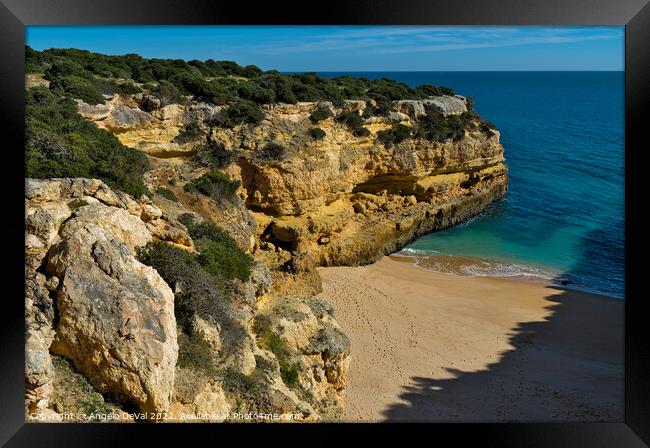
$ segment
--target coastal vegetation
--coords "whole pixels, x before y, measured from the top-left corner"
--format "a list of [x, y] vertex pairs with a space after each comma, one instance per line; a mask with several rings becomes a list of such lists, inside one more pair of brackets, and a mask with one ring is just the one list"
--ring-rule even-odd
[[[301, 101], [322, 102], [308, 117], [314, 125], [331, 117], [348, 128], [356, 137], [367, 137], [372, 134], [363, 122], [374, 115], [386, 115], [394, 110], [394, 100], [426, 99], [433, 95], [454, 95], [453, 89], [423, 84], [415, 88], [387, 78], [371, 79], [346, 76], [325, 78], [313, 73], [283, 74], [273, 70], [264, 71], [254, 66], [241, 66], [231, 61], [146, 59], [137, 55], [109, 56], [76, 49], [52, 49], [39, 52], [26, 47], [26, 70], [40, 74], [50, 84], [29, 89], [26, 94], [26, 163], [28, 176], [40, 178], [65, 177], [86, 177], [102, 179], [109, 185], [137, 197], [148, 192], [143, 181], [143, 174], [148, 168], [148, 161], [142, 153], [121, 144], [115, 136], [80, 117], [74, 100], [81, 100], [92, 105], [102, 104], [109, 95], [145, 93], [154, 96], [161, 105], [176, 103], [187, 104], [193, 100], [228, 106], [204, 120], [207, 126], [231, 129], [239, 125], [258, 125], [267, 115], [260, 106], [277, 102], [294, 103]], [[421, 138], [434, 141], [459, 140], [466, 130], [476, 126], [489, 137], [495, 126], [477, 117], [470, 97], [467, 101], [468, 112], [457, 115], [444, 116], [431, 106], [427, 107], [426, 114], [418, 117], [411, 128], [398, 124], [377, 134], [378, 139], [386, 145], [396, 144], [410, 138]], [[207, 139], [196, 148], [198, 162], [213, 169], [203, 176], [188, 183], [185, 190], [209, 195], [232, 195], [239, 185], [217, 170], [233, 161], [237, 152], [225, 150], [222, 143]], [[205, 133], [203, 125], [194, 120], [186, 122], [172, 142], [183, 144], [200, 140]], [[261, 161], [282, 160], [286, 154], [286, 149], [276, 142], [268, 142], [255, 157]], [[367, 102], [362, 112], [344, 110], [333, 116], [332, 105], [341, 107], [345, 100], [363, 100]], [[310, 138], [317, 140], [325, 138], [325, 133], [319, 126], [308, 130]]]
[[221, 282], [237, 279], [244, 281], [249, 280], [253, 259], [243, 251], [230, 236], [230, 235], [211, 221], [206, 221], [196, 224], [191, 214], [185, 214], [179, 219], [187, 228], [199, 251], [197, 259], [204, 269], [214, 277], [216, 281]]
[[286, 153], [286, 149], [283, 145], [274, 142], [270, 142], [266, 144], [256, 156], [257, 161], [262, 162], [266, 162], [274, 160], [279, 160], [285, 157]]
[[193, 120], [188, 122], [181, 130], [179, 134], [175, 137], [173, 141], [179, 143], [185, 143], [197, 139], [201, 134], [201, 129], [197, 121]]
[[25, 152], [26, 176], [34, 178], [80, 177], [101, 179], [111, 186], [137, 197], [147, 192], [142, 175], [149, 167], [146, 156], [141, 152], [123, 145], [112, 133], [99, 129], [95, 124], [83, 119], [78, 113], [76, 103], [71, 99], [59, 95], [43, 86], [30, 89], [25, 92]]
[[[212, 303], [229, 299], [234, 280], [247, 281], [250, 277], [253, 261], [225, 231], [212, 222], [195, 223], [191, 214], [184, 214], [180, 220], [185, 224], [198, 250], [198, 254], [193, 254], [183, 249], [161, 242], [150, 242], [140, 254], [140, 261], [155, 268], [167, 283], [171, 285], [182, 284], [181, 300], [176, 299], [179, 322], [186, 322], [195, 312], [207, 319], [214, 314], [222, 311], [221, 306]], [[205, 291], [214, 290], [205, 298]]]
[[156, 190], [156, 194], [174, 202], [178, 202], [178, 200], [174, 192], [171, 190], [167, 188], [163, 187], [158, 187]]
[[[405, 99], [423, 99], [433, 95], [453, 95], [455, 91], [446, 87], [439, 87], [426, 84], [415, 88], [388, 78], [372, 79], [361, 77], [340, 76], [326, 79], [314, 73], [284, 74], [274, 70], [264, 71], [253, 65], [241, 66], [231, 61], [197, 60], [147, 59], [135, 54], [112, 56], [75, 49], [50, 49], [40, 52], [26, 47], [26, 66], [28, 72], [45, 74], [45, 78], [61, 86], [64, 93], [82, 92], [85, 98], [99, 103], [103, 102], [98, 86], [111, 86], [115, 89], [143, 90], [155, 94], [167, 103], [184, 102], [188, 96], [217, 104], [235, 103], [235, 108], [223, 116], [223, 126], [230, 126], [238, 122], [254, 123], [264, 116], [257, 113], [260, 104], [330, 101], [336, 106], [341, 106], [345, 100], [373, 100], [377, 105], [372, 112], [376, 114], [384, 114], [392, 109], [391, 101]], [[327, 117], [327, 113], [321, 110], [311, 119], [315, 123]], [[65, 81], [69, 76], [75, 79]], [[102, 80], [98, 85], [96, 80]]]
[[311, 113], [309, 118], [310, 120], [313, 124], [317, 124], [319, 122], [332, 116], [332, 113], [330, 109], [322, 106], [319, 106]]
[[207, 141], [199, 145], [196, 149], [197, 154], [196, 159], [203, 165], [217, 169], [222, 168], [230, 163], [236, 158], [237, 151], [227, 150], [222, 142], [220, 142], [213, 140], [205, 140]]
[[352, 111], [342, 112], [334, 118], [339, 123], [347, 125], [354, 135], [362, 137], [370, 134], [369, 130], [363, 126], [364, 121], [362, 117], [356, 112]]
[[320, 128], [316, 127], [315, 128], [311, 128], [309, 131], [310, 136], [314, 139], [319, 140], [323, 139], [326, 135], [325, 131]]
[[412, 131], [410, 127], [399, 123], [387, 130], [382, 130], [377, 133], [378, 139], [385, 144], [399, 143], [406, 139], [411, 137], [411, 133]]
[[216, 198], [224, 196], [227, 197], [233, 195], [240, 186], [240, 181], [231, 179], [225, 174], [217, 169], [213, 169], [200, 177], [192, 180], [184, 186], [184, 190], [188, 192], [196, 192]]

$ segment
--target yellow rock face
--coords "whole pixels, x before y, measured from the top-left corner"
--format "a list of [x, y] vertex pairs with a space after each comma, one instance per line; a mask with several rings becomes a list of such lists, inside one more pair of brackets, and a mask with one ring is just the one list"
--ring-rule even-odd
[[[502, 197], [507, 190], [507, 171], [498, 132], [483, 133], [477, 130], [467, 131], [460, 141], [434, 142], [422, 139], [408, 139], [396, 145], [385, 145], [377, 139], [377, 132], [391, 128], [397, 121], [413, 126], [415, 118], [396, 112], [386, 117], [371, 117], [363, 122], [371, 135], [361, 137], [353, 135], [349, 128], [330, 117], [315, 124], [308, 119], [318, 103], [279, 104], [264, 106], [265, 118], [257, 125], [239, 125], [232, 129], [206, 126], [205, 119], [219, 113], [222, 107], [195, 103], [187, 106], [171, 105], [147, 113], [139, 109], [137, 97], [124, 98], [117, 96], [102, 110], [93, 111], [84, 106], [85, 116], [96, 120], [97, 125], [114, 131], [122, 142], [157, 158], [189, 157], [207, 135], [239, 154], [232, 165], [223, 169], [232, 177], [241, 181], [240, 195], [257, 222], [255, 249], [291, 252], [296, 269], [309, 269], [315, 265], [368, 263], [383, 254], [398, 249], [423, 233], [454, 224], [479, 212], [490, 203]], [[202, 127], [201, 135], [193, 140], [180, 143], [175, 140], [185, 125], [194, 120]], [[348, 101], [333, 113], [345, 110], [361, 112], [366, 105], [361, 101]], [[263, 149], [271, 141], [284, 147], [281, 154], [268, 157]], [[311, 138], [309, 132], [314, 127], [320, 127], [326, 134], [321, 140]]]

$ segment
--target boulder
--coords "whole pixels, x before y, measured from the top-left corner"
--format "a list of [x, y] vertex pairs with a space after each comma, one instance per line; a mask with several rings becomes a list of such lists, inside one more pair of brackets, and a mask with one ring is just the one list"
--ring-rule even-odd
[[426, 114], [424, 106], [422, 102], [417, 100], [398, 100], [395, 104], [397, 111], [406, 115], [412, 118], [416, 118]]
[[[26, 317], [26, 396], [29, 409], [46, 409], [53, 376], [50, 352], [67, 357], [99, 392], [108, 394], [118, 400], [132, 402], [143, 411], [160, 412], [169, 407], [178, 352], [173, 292], [153, 268], [144, 265], [136, 259], [137, 249], [156, 238], [192, 247], [191, 239], [182, 225], [145, 200], [137, 201], [123, 193], [113, 191], [100, 180], [67, 178], [47, 180], [26, 179], [25, 244], [26, 268], [25, 295]], [[74, 199], [82, 199], [87, 205], [72, 206]]]
[[134, 258], [132, 249], [106, 232], [81, 227], [54, 247], [48, 263], [48, 272], [58, 276], [62, 280], [58, 289], [57, 306], [59, 316], [55, 338], [50, 350], [71, 360], [77, 369], [85, 375], [97, 390], [138, 405], [141, 410], [149, 412], [165, 412], [169, 406], [174, 380], [174, 374], [178, 351], [174, 313], [174, 294], [153, 268], [144, 265]]

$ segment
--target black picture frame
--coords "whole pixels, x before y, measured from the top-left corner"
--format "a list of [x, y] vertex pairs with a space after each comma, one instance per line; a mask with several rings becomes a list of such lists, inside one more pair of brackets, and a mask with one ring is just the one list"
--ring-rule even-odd
[[[113, 0], [107, 3], [78, 0], [0, 0], [0, 39], [2, 51], [0, 62], [0, 105], [6, 130], [2, 136], [5, 193], [2, 198], [7, 208], [5, 223], [14, 224], [4, 236], [4, 297], [1, 313], [0, 371], [2, 375], [0, 395], [0, 442], [8, 446], [111, 445], [130, 442], [144, 430], [151, 437], [169, 437], [172, 431], [220, 434], [243, 429], [250, 432], [251, 425], [110, 425], [39, 424], [24, 422], [24, 304], [19, 298], [24, 289], [21, 259], [24, 255], [22, 234], [24, 202], [16, 191], [23, 184], [24, 76], [25, 25], [120, 24], [388, 24], [473, 25], [625, 25], [625, 137], [626, 141], [625, 218], [626, 257], [625, 348], [625, 419], [619, 423], [460, 424], [441, 424], [435, 428], [436, 437], [452, 436], [457, 443], [471, 436], [490, 446], [630, 446], [643, 446], [650, 441], [650, 364], [649, 325], [644, 322], [643, 301], [647, 299], [640, 283], [644, 268], [640, 251], [646, 239], [641, 229], [644, 197], [641, 156], [649, 150], [645, 129], [650, 101], [650, 6], [646, 0], [492, 0], [479, 2], [468, 0], [418, 2], [414, 0], [345, 2], [340, 0], [320, 3], [310, 8], [306, 2], [263, 3], [225, 2], [194, 0], [160, 2], [153, 0]], [[291, 425], [292, 431], [303, 434], [315, 425]], [[255, 425], [255, 430], [274, 431], [279, 425]], [[373, 432], [395, 429], [394, 425], [374, 425]], [[319, 431], [332, 425], [319, 425]]]

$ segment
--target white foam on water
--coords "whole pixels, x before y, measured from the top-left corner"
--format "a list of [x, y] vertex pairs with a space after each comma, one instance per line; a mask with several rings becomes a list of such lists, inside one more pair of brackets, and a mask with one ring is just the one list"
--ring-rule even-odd
[[435, 255], [439, 254], [439, 252], [432, 250], [419, 249], [409, 248], [404, 248], [398, 252], [390, 255], [393, 256], [403, 256], [407, 257], [418, 256], [426, 256]]
[[469, 276], [488, 277], [528, 277], [537, 278], [545, 280], [552, 280], [557, 277], [558, 273], [554, 273], [535, 266], [515, 263], [507, 263], [482, 261], [474, 264], [466, 264], [459, 267], [460, 271]]
[[448, 255], [443, 255], [436, 251], [406, 248], [392, 255], [395, 256], [414, 258], [416, 265], [424, 269], [437, 272], [466, 276], [479, 277], [519, 277], [534, 278], [551, 281], [557, 278], [560, 273], [547, 270], [536, 266], [519, 263], [476, 259], [465, 257], [456, 257]]

